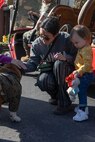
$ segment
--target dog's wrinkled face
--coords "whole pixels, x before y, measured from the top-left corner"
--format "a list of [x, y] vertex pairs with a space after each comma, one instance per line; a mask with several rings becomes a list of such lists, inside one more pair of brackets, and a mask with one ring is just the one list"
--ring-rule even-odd
[[0, 68], [0, 73], [7, 73], [5, 72], [9, 73], [8, 72], [14, 73], [21, 81], [22, 74], [20, 69], [15, 65], [11, 63], [10, 64], [6, 64]]

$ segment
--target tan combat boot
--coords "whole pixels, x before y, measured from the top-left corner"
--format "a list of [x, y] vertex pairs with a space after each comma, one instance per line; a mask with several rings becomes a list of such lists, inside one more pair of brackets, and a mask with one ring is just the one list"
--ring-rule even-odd
[[26, 62], [29, 60], [29, 56], [27, 55], [22, 57], [21, 56], [21, 61]]

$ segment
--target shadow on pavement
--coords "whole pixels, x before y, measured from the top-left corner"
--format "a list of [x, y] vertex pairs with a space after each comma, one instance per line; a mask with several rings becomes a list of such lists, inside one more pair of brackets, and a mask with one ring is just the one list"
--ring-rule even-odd
[[[1, 112], [0, 118], [0, 122], [1, 128], [4, 126], [10, 128], [19, 133], [20, 142], [77, 142], [75, 141], [80, 142], [95, 142], [95, 107], [91, 106], [90, 107], [90, 113], [89, 120], [81, 123], [75, 122], [72, 119], [73, 115], [74, 117], [74, 112], [71, 112], [63, 116], [58, 116], [54, 115], [52, 111], [55, 109], [55, 106], [53, 106], [46, 102], [45, 101], [33, 99], [22, 97], [19, 112], [20, 117], [21, 115], [22, 121], [21, 123], [12, 123], [9, 118], [8, 115], [8, 109], [4, 108], [3, 107]], [[0, 137], [0, 142], [11, 142], [11, 140], [4, 140], [1, 138]], [[8, 133], [9, 137], [14, 137], [14, 133], [12, 134]], [[17, 139], [17, 141], [13, 140], [13, 142], [19, 142]], [[2, 129], [0, 130], [1, 132], [2, 130]]]
[[6, 140], [0, 139], [0, 142], [12, 142], [14, 141]]

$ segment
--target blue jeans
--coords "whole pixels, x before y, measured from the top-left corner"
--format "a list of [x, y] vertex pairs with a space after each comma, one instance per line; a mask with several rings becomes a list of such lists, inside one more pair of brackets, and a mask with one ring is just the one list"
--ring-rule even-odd
[[87, 106], [87, 91], [89, 86], [93, 80], [94, 78], [94, 74], [92, 73], [86, 73], [81, 77], [80, 78], [79, 92], [78, 96], [79, 98], [79, 106]]

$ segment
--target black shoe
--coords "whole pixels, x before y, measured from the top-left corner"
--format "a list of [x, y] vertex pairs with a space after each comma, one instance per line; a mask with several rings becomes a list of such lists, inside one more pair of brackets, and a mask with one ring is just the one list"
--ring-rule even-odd
[[68, 113], [72, 111], [73, 109], [71, 104], [70, 106], [64, 107], [58, 107], [52, 112], [56, 115], [63, 115]]
[[53, 105], [57, 105], [58, 104], [57, 99], [50, 98], [49, 101], [49, 103]]

